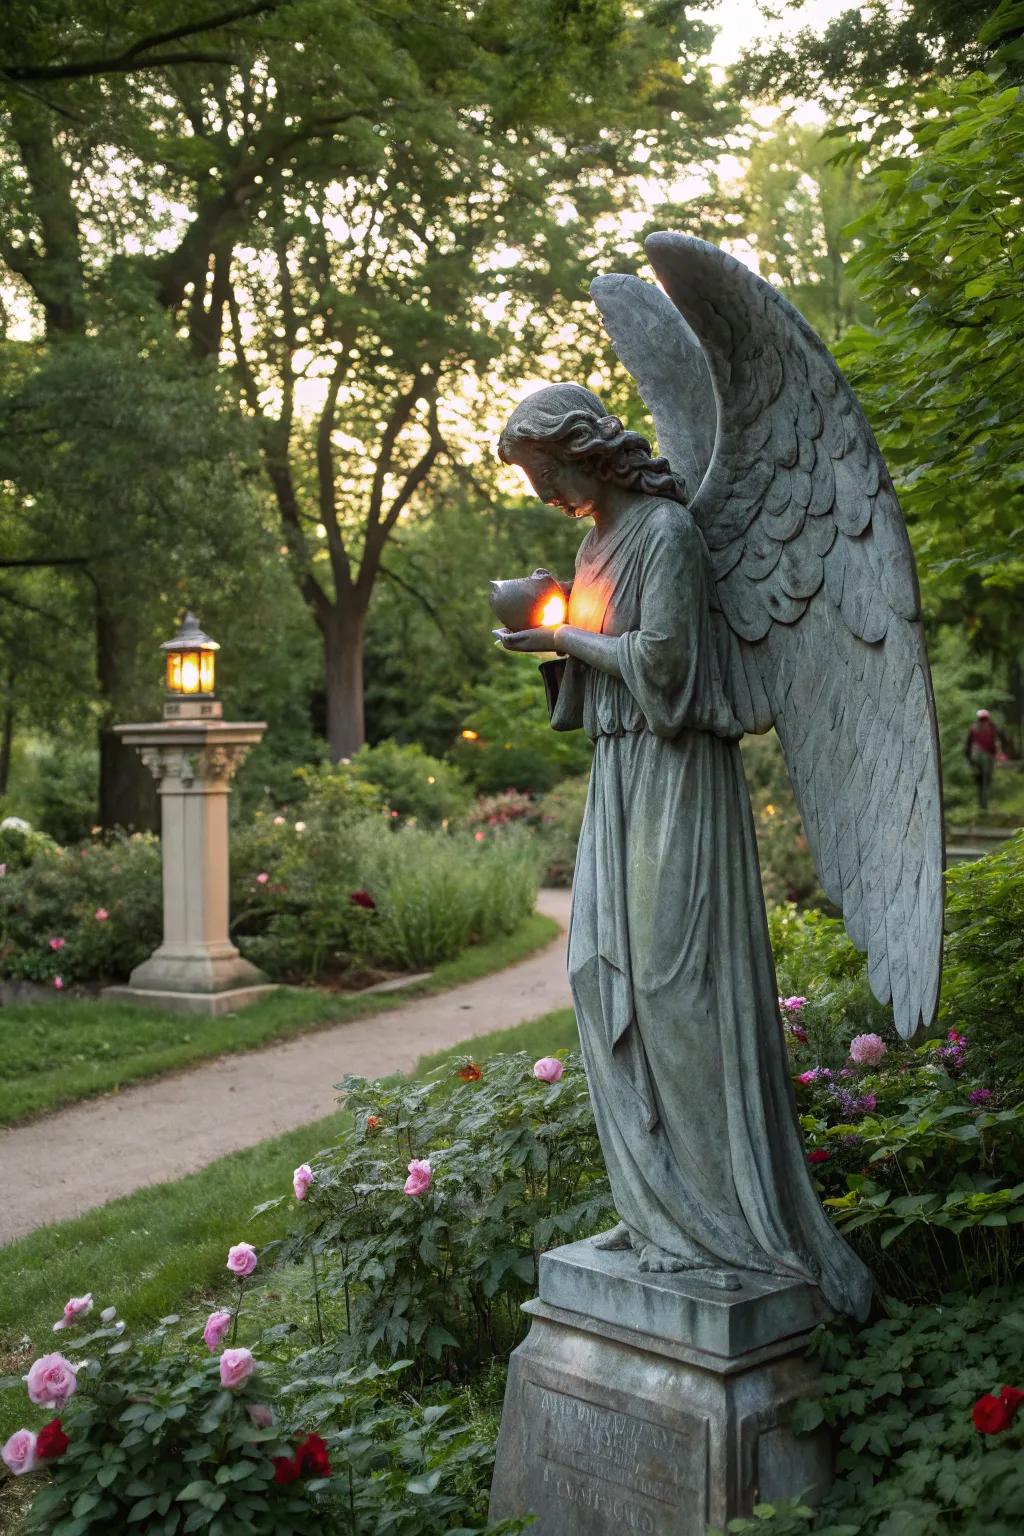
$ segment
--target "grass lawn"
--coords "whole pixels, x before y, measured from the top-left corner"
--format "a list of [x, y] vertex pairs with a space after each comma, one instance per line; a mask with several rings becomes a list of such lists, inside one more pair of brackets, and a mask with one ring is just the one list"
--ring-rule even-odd
[[65, 1001], [0, 1009], [0, 1125], [9, 1125], [84, 1098], [116, 1090], [129, 1083], [167, 1073], [219, 1055], [250, 1050], [287, 1037], [392, 1009], [396, 1003], [439, 992], [504, 968], [545, 946], [558, 933], [557, 923], [535, 912], [514, 933], [468, 950], [454, 960], [440, 965], [427, 980], [396, 993], [349, 997], [315, 990], [283, 989], [238, 1014], [209, 1019], [101, 1001]]
[[[259, 1248], [286, 1231], [295, 1214], [291, 1202], [254, 1220], [249, 1217], [255, 1204], [289, 1189], [293, 1167], [335, 1139], [347, 1121], [341, 1111], [306, 1127], [229, 1156], [188, 1177], [136, 1192], [75, 1220], [40, 1230], [0, 1250], [0, 1374], [23, 1373], [37, 1354], [61, 1345], [51, 1329], [68, 1297], [93, 1291], [97, 1307], [113, 1304], [130, 1324], [145, 1324], [192, 1305], [202, 1315], [232, 1288], [224, 1266], [228, 1246], [246, 1240]], [[454, 1049], [421, 1059], [416, 1073], [424, 1073], [452, 1056], [470, 1055], [479, 1061], [502, 1051], [524, 1049], [539, 1056], [578, 1043], [572, 1010], [562, 1010], [505, 1031], [468, 1039]], [[0, 1393], [0, 1444], [26, 1419], [27, 1399], [15, 1390]]]

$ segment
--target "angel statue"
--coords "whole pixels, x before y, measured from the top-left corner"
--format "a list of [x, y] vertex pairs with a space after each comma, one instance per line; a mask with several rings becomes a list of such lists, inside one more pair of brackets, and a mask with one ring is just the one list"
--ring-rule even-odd
[[809, 1175], [788, 1068], [750, 805], [738, 743], [744, 732], [776, 728], [821, 883], [867, 960], [871, 986], [907, 1039], [935, 1018], [941, 961], [943, 853], [937, 733], [913, 557], [890, 477], [857, 401], [820, 338], [775, 289], [716, 247], [677, 233], [657, 233], [645, 245], [661, 287], [627, 276], [600, 277], [591, 288], [613, 343], [652, 413], [662, 457], [575, 383], [542, 388], [520, 403], [500, 436], [499, 457], [522, 468], [542, 500], [593, 524], [580, 546], [564, 624], [499, 631], [509, 651], [557, 653], [545, 664], [555, 730], [583, 729], [594, 744], [593, 767], [575, 874], [568, 965], [586, 1070], [619, 1223], [599, 1244], [633, 1248], [644, 1271], [696, 1271], [706, 1283], [736, 1289], [746, 1271], [813, 1282], [834, 1310], [863, 1319], [870, 1305], [871, 1274], [827, 1218]]

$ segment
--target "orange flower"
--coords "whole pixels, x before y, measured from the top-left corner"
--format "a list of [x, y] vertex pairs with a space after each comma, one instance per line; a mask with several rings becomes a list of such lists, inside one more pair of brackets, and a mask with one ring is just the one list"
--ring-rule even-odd
[[460, 1080], [467, 1082], [475, 1082], [482, 1078], [482, 1070], [480, 1066], [473, 1061], [469, 1061], [459, 1069], [457, 1075]]
[[366, 1128], [367, 1132], [372, 1133], [378, 1130], [382, 1122], [380, 1117], [375, 1115], [368, 1115], [366, 1122]]

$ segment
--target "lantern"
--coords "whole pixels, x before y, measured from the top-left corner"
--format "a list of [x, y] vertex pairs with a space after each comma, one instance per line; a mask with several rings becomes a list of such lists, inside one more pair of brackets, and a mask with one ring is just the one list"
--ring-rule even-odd
[[215, 652], [220, 649], [218, 643], [203, 633], [194, 615], [187, 611], [177, 634], [160, 647], [166, 652], [166, 674], [167, 696], [164, 712], [166, 718], [190, 718], [220, 716], [220, 706], [214, 698], [215, 674]]

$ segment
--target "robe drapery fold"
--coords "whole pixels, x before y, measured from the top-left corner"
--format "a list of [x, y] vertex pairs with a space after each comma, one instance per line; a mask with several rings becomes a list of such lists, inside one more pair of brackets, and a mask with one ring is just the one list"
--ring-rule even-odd
[[555, 729], [583, 728], [596, 746], [575, 874], [569, 948], [569, 973], [590, 1089], [616, 1206], [639, 1247], [648, 1242], [689, 1264], [732, 1267], [810, 1279], [836, 1309], [861, 1318], [870, 1303], [871, 1275], [829, 1222], [812, 1184], [798, 1122], [777, 996], [751, 811], [738, 746], [740, 730], [722, 688], [709, 616], [710, 572], [705, 544], [688, 511], [676, 502], [640, 499], [608, 536], [587, 535], [579, 551], [567, 622], [616, 639], [609, 661], [621, 675], [570, 659], [550, 681]]

